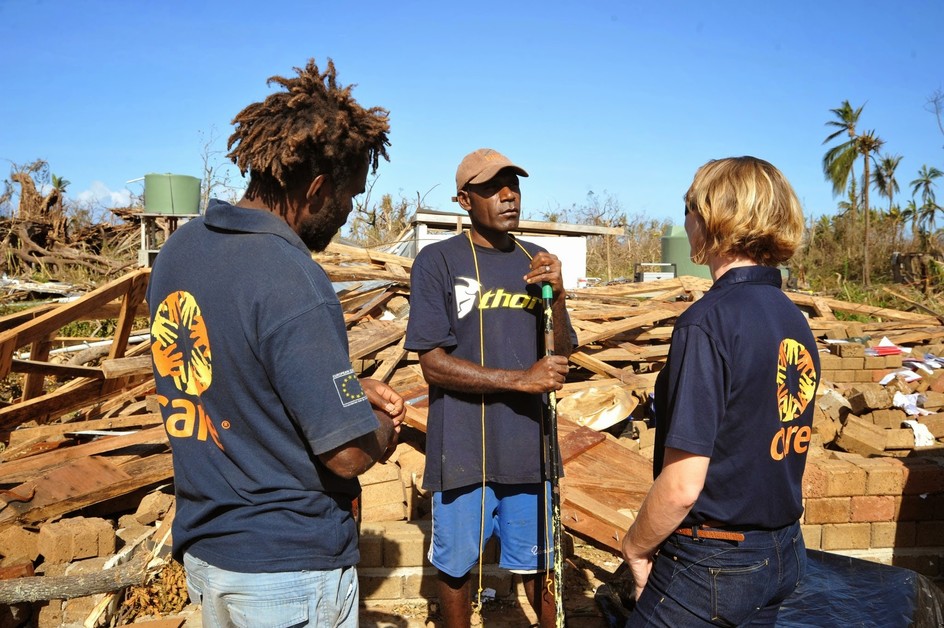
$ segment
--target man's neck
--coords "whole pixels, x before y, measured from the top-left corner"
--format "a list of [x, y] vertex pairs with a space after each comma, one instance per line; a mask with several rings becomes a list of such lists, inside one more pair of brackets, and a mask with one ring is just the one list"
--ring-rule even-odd
[[478, 229], [473, 223], [471, 230], [471, 235], [473, 243], [485, 247], [499, 250], [506, 251], [513, 247], [513, 238], [509, 233], [505, 232]]

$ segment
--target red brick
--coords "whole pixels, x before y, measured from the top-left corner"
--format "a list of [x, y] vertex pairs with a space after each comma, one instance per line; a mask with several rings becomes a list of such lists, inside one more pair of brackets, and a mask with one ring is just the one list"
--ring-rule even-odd
[[822, 549], [827, 551], [853, 549], [869, 549], [871, 540], [871, 526], [867, 523], [850, 523], [846, 524], [829, 524], [823, 526]]
[[806, 547], [810, 549], [821, 549], [822, 525], [805, 524], [801, 526], [802, 533]]
[[916, 524], [916, 535], [915, 544], [919, 547], [939, 547], [944, 546], [944, 522], [940, 521], [918, 521]]
[[866, 472], [866, 485], [864, 493], [868, 495], [890, 495], [901, 496], [904, 483], [904, 477], [901, 463], [895, 459], [880, 457], [878, 458], [858, 458], [854, 464]]
[[907, 495], [926, 494], [944, 492], [944, 467], [931, 460], [920, 458], [903, 460], [905, 467], [905, 479], [903, 493]]
[[927, 521], [933, 519], [936, 502], [920, 495], [904, 495], [901, 498], [897, 520], [902, 521]]
[[870, 522], [891, 521], [895, 519], [896, 509], [896, 501], [894, 497], [890, 496], [852, 496], [850, 503], [850, 522]]
[[820, 461], [808, 461], [805, 470], [802, 481], [802, 492], [805, 497], [815, 498], [826, 496], [827, 477], [827, 473], [820, 464]]
[[871, 524], [871, 548], [896, 548], [913, 547], [915, 543], [916, 524], [912, 522], [882, 521]]
[[116, 536], [111, 523], [105, 519], [95, 518], [73, 517], [50, 523], [43, 524], [40, 528], [38, 538], [38, 550], [48, 563], [64, 563], [79, 559], [110, 555], [115, 552]]
[[866, 471], [845, 460], [827, 459], [820, 462], [820, 465], [826, 473], [826, 497], [861, 495], [865, 492], [866, 482]]
[[851, 498], [847, 497], [831, 497], [825, 498], [807, 499], [804, 515], [804, 523], [809, 524], [846, 523], [850, 521]]
[[900, 368], [903, 363], [902, 354], [898, 354], [896, 355], [889, 355], [885, 356], [885, 368], [892, 369]]

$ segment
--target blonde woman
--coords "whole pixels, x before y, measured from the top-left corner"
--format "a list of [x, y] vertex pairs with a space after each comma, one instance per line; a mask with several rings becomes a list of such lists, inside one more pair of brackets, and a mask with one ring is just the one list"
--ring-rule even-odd
[[621, 546], [634, 578], [637, 602], [627, 626], [774, 625], [782, 601], [796, 588], [806, 569], [806, 552], [798, 522], [802, 512], [801, 483], [811, 431], [814, 397], [819, 377], [819, 363], [814, 339], [804, 316], [781, 291], [781, 273], [777, 266], [790, 258], [801, 240], [804, 225], [801, 207], [789, 182], [773, 165], [751, 156], [710, 161], [698, 170], [685, 197], [685, 223], [693, 261], [709, 266], [714, 283], [711, 289], [680, 316], [674, 329], [668, 360], [655, 385], [657, 439], [653, 485]]

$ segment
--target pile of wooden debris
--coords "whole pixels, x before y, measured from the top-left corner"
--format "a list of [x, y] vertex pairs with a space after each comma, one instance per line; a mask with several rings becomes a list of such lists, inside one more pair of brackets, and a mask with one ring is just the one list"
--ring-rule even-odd
[[[166, 543], [173, 512], [171, 456], [160, 416], [150, 397], [154, 394], [144, 294], [150, 272], [138, 269], [72, 301], [38, 306], [0, 319], [0, 374], [18, 393], [0, 408], [0, 554], [0, 600], [10, 617], [39, 612], [42, 626], [67, 620], [101, 625], [129, 618], [129, 608], [168, 566]], [[560, 443], [565, 465], [563, 520], [569, 531], [613, 551], [651, 483], [652, 432], [645, 412], [655, 377], [666, 358], [674, 319], [711, 286], [708, 280], [683, 278], [575, 290], [567, 301], [580, 344], [571, 357], [572, 372], [560, 397]], [[944, 382], [934, 356], [944, 356], [944, 324], [932, 313], [873, 308], [799, 293], [788, 294], [807, 313], [824, 355], [823, 394], [836, 401], [817, 413], [816, 438], [822, 447], [843, 447], [868, 456], [941, 448], [944, 418], [926, 413], [944, 405]], [[387, 381], [408, 400], [408, 423], [412, 431], [390, 463], [398, 473], [379, 467], [364, 478], [363, 516], [366, 520], [423, 516], [421, 485], [426, 386], [415, 355], [404, 350], [411, 259], [334, 244], [315, 257], [339, 286], [354, 366], [363, 375]], [[61, 328], [85, 320], [110, 321], [111, 337], [96, 340], [61, 337]], [[370, 487], [397, 480], [406, 488], [403, 507], [369, 497], [386, 492]], [[839, 321], [836, 313], [854, 314], [860, 322]], [[911, 417], [932, 435], [913, 427], [901, 427]], [[166, 581], [180, 593], [180, 580], [169, 573]]]

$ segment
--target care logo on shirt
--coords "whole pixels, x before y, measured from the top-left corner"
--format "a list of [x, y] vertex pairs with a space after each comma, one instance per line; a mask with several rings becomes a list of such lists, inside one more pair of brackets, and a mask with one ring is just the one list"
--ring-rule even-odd
[[335, 374], [333, 377], [334, 384], [343, 408], [358, 402], [366, 399], [366, 396], [352, 368], [343, 372]]
[[212, 360], [208, 332], [200, 307], [192, 294], [184, 291], [170, 293], [158, 306], [150, 329], [152, 358], [157, 377], [170, 378], [177, 389], [186, 395], [170, 399], [162, 395], [157, 396], [165, 422], [165, 427], [170, 437], [187, 438], [194, 436], [203, 441], [210, 436], [219, 448], [224, 449], [215, 426], [200, 402], [199, 396], [209, 388], [212, 382]]
[[[780, 342], [776, 375], [778, 411], [781, 423], [791, 423], [801, 416], [813, 398], [818, 378], [812, 356], [803, 344], [791, 338], [786, 338]], [[809, 425], [782, 427], [773, 436], [770, 447], [771, 459], [778, 461], [783, 460], [793, 452], [800, 454], [806, 453], [812, 433]]]

